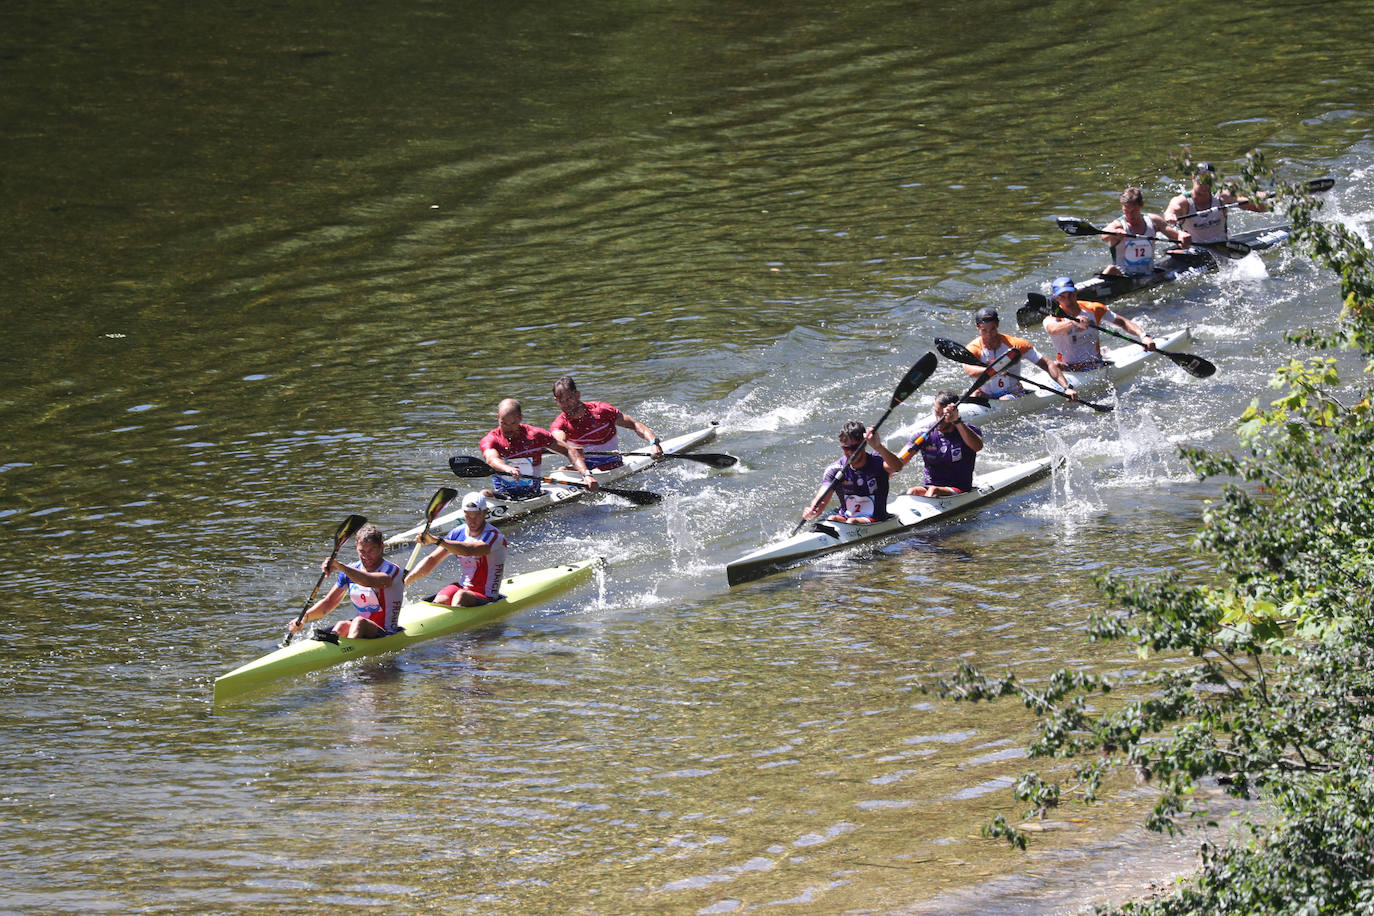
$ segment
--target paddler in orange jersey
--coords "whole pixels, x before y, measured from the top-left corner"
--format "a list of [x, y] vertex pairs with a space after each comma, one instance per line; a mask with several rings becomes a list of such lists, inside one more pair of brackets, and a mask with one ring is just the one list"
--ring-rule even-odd
[[1105, 304], [1079, 300], [1075, 284], [1069, 276], [1060, 276], [1053, 281], [1052, 293], [1064, 317], [1047, 316], [1042, 323], [1056, 351], [1055, 365], [1064, 371], [1088, 371], [1101, 368], [1104, 364], [1101, 354], [1099, 329], [1105, 321], [1112, 323], [1138, 338], [1147, 351], [1157, 350], [1155, 341], [1145, 333], [1139, 324], [1115, 313]]
[[[979, 377], [985, 368], [1013, 349], [1018, 350], [1022, 356], [1012, 366], [1018, 366], [1023, 362], [1029, 361], [1046, 372], [1071, 400], [1077, 400], [1077, 394], [1059, 366], [1043, 357], [1028, 340], [1000, 334], [998, 310], [990, 306], [984, 306], [975, 313], [975, 322], [980, 335], [966, 346], [981, 362], [982, 368], [970, 365], [962, 367], [971, 379]], [[1023, 396], [1027, 393], [1019, 380], [995, 371], [987, 382], [978, 389], [978, 393], [989, 399], [1009, 399]]]

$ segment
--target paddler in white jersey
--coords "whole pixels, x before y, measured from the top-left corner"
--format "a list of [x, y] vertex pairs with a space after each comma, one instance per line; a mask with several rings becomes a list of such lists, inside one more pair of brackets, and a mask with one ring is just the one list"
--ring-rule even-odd
[[1188, 246], [1192, 240], [1190, 233], [1172, 227], [1158, 214], [1143, 212], [1143, 193], [1136, 187], [1127, 187], [1120, 196], [1122, 216], [1106, 226], [1106, 231], [1102, 238], [1109, 246], [1114, 262], [1100, 273], [1104, 276], [1141, 276], [1150, 274], [1153, 268], [1155, 238], [1161, 234], [1183, 246]]
[[1209, 162], [1199, 162], [1194, 176], [1191, 190], [1172, 198], [1163, 216], [1170, 224], [1187, 229], [1194, 242], [1198, 244], [1224, 242], [1229, 238], [1226, 207], [1234, 207], [1252, 212], [1269, 212], [1267, 205], [1249, 198], [1239, 198], [1225, 187], [1213, 193], [1218, 180], [1215, 167]]
[[1069, 276], [1060, 276], [1053, 281], [1052, 293], [1063, 316], [1047, 316], [1042, 324], [1055, 350], [1055, 364], [1063, 371], [1089, 371], [1102, 367], [1104, 363], [1101, 354], [1099, 329], [1105, 323], [1112, 323], [1138, 338], [1146, 350], [1156, 350], [1155, 341], [1145, 333], [1139, 324], [1114, 312], [1105, 304], [1079, 300], [1075, 284]]

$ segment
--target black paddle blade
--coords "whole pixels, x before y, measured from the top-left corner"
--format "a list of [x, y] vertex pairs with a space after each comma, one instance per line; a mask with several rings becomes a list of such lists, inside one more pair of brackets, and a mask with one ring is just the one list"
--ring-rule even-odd
[[456, 476], [467, 479], [487, 476], [493, 473], [493, 469], [482, 460], [469, 456], [454, 456], [449, 459], [449, 467]]
[[982, 365], [978, 358], [966, 348], [956, 342], [946, 338], [936, 337], [934, 341], [936, 348], [941, 355], [953, 361], [968, 365]]
[[713, 468], [722, 469], [731, 467], [738, 463], [739, 459], [735, 456], [725, 453], [683, 453], [672, 456], [668, 456], [705, 464]]
[[1174, 353], [1166, 351], [1158, 351], [1168, 358], [1191, 375], [1197, 378], [1208, 378], [1215, 374], [1216, 368], [1214, 364], [1207, 360], [1195, 355]]
[[1027, 303], [1019, 309], [1016, 314], [1018, 326], [1024, 329], [1036, 326], [1046, 317], [1061, 317], [1062, 313], [1056, 301], [1040, 293], [1030, 292], [1027, 296]]
[[366, 517], [354, 514], [349, 516], [339, 525], [334, 534], [334, 542], [340, 547], [368, 522]]
[[1335, 178], [1322, 178], [1308, 181], [1306, 186], [1308, 191], [1312, 193], [1318, 193], [1331, 190], [1334, 186], [1335, 182]]
[[642, 506], [656, 504], [661, 501], [662, 495], [656, 492], [636, 489], [629, 489], [600, 486], [599, 491], [625, 499], [636, 505]]
[[908, 371], [899, 383], [894, 392], [891, 403], [891, 409], [899, 405], [925, 382], [935, 371], [938, 367], [938, 359], [934, 353], [926, 352]]
[[1061, 216], [1056, 218], [1057, 227], [1066, 234], [1074, 236], [1095, 236], [1103, 234], [1102, 230], [1081, 219], [1071, 217]]

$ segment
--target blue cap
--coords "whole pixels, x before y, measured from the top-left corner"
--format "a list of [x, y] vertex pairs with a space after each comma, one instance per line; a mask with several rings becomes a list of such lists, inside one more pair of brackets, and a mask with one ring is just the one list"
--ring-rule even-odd
[[975, 324], [982, 324], [986, 322], [995, 322], [999, 321], [999, 316], [997, 310], [991, 306], [984, 306], [977, 311], [975, 315]]
[[1068, 292], [1076, 292], [1076, 287], [1071, 277], [1067, 276], [1060, 276], [1053, 281], [1052, 286], [1052, 294], [1055, 296]]

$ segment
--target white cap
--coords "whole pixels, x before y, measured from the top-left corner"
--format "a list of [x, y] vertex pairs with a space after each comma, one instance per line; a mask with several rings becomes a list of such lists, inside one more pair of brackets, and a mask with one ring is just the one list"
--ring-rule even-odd
[[481, 492], [477, 491], [471, 491], [464, 496], [461, 504], [464, 511], [477, 510], [485, 512], [488, 508], [487, 500]]

